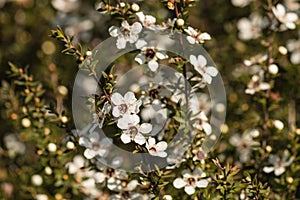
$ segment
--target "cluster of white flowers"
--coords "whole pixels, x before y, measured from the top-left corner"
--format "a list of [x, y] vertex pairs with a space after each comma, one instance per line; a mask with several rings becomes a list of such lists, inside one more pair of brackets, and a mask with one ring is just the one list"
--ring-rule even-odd
[[280, 29], [283, 30], [290, 29], [294, 29], [296, 28], [296, 24], [295, 24], [298, 19], [298, 15], [296, 13], [292, 12], [288, 12], [284, 6], [282, 4], [278, 3], [277, 5], [272, 8], [272, 10], [274, 14], [277, 19], [281, 24]]

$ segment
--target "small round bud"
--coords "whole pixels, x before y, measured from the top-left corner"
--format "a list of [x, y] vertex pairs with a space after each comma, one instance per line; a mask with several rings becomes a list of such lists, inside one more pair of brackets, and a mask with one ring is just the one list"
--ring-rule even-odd
[[68, 141], [66, 145], [67, 149], [74, 149], [75, 146], [73, 142], [69, 141]]
[[276, 128], [279, 130], [282, 130], [284, 127], [284, 125], [282, 121], [279, 120], [275, 120], [274, 119], [273, 124], [275, 127]]
[[229, 129], [228, 125], [227, 124], [223, 124], [221, 127], [221, 132], [225, 134], [228, 133]]
[[42, 185], [43, 181], [42, 177], [40, 175], [36, 174], [32, 176], [31, 179], [32, 184], [38, 186]]
[[92, 56], [92, 51], [87, 51], [86, 54], [86, 56]]
[[286, 55], [288, 52], [287, 48], [283, 46], [279, 46], [278, 49], [279, 53], [283, 54], [281, 55]]
[[180, 27], [182, 27], [184, 25], [185, 21], [184, 20], [180, 18], [181, 19], [177, 19], [176, 24]]
[[274, 75], [278, 73], [279, 69], [277, 65], [276, 64], [272, 64], [268, 66], [268, 69], [269, 73], [273, 74]]
[[67, 123], [68, 122], [68, 118], [66, 116], [62, 116], [61, 119], [62, 124], [63, 123]]
[[56, 144], [52, 143], [49, 143], [47, 147], [49, 152], [56, 152], [57, 148]]
[[268, 145], [266, 147], [266, 151], [269, 152], [271, 152], [272, 151], [272, 147]]
[[65, 86], [61, 85], [59, 86], [58, 86], [57, 90], [59, 94], [63, 95], [61, 96], [66, 96], [68, 94], [68, 90]]
[[121, 7], [125, 7], [127, 5], [123, 2], [121, 2], [120, 5]]
[[135, 3], [134, 2], [131, 6], [131, 9], [135, 12], [139, 11], [140, 9], [139, 5]]
[[286, 177], [286, 179], [287, 183], [292, 184], [294, 180], [293, 179], [292, 177]]
[[299, 135], [300, 135], [300, 128], [296, 129], [296, 134]]
[[47, 175], [51, 175], [52, 174], [52, 170], [48, 165], [47, 168], [46, 166], [44, 170]]
[[22, 126], [26, 128], [30, 127], [31, 125], [31, 121], [27, 118], [23, 118], [21, 122]]

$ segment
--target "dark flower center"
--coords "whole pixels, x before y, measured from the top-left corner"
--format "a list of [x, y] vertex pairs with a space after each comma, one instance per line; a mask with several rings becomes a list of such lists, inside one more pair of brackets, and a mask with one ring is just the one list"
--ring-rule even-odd
[[130, 128], [129, 126], [128, 132], [130, 135], [134, 137], [136, 134], [137, 136], [138, 130], [135, 126], [131, 126]]
[[191, 185], [196, 182], [195, 178], [191, 177], [187, 179], [187, 180], [189, 184], [190, 185]]
[[156, 52], [151, 48], [147, 48], [145, 52], [145, 56], [150, 59], [153, 59], [155, 56]]
[[118, 106], [118, 109], [121, 114], [125, 114], [127, 112], [128, 108], [129, 107], [125, 104], [122, 104]]

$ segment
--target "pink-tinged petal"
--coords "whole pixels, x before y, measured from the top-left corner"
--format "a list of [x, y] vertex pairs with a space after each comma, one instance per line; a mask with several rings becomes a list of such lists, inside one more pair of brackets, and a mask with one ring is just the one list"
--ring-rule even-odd
[[205, 73], [205, 74], [202, 75], [204, 80], [206, 81], [204, 82], [208, 82], [206, 83], [211, 84], [212, 80], [211, 76]]
[[150, 62], [149, 60], [148, 67], [149, 67], [151, 71], [155, 72], [157, 69], [159, 65], [158, 64], [155, 60], [151, 60]]
[[196, 186], [199, 188], [206, 188], [208, 184], [208, 181], [204, 179], [199, 181], [196, 183]]
[[285, 168], [283, 167], [278, 167], [280, 168], [275, 168], [274, 173], [276, 176], [280, 176], [281, 175], [285, 172]]
[[166, 150], [168, 146], [166, 142], [162, 141], [163, 142], [158, 142], [156, 145], [156, 150], [159, 151], [165, 151]]
[[148, 144], [150, 148], [156, 144], [156, 142], [155, 138], [151, 137], [148, 139]]
[[120, 33], [120, 29], [118, 27], [114, 26], [113, 26], [109, 28], [109, 34], [113, 37], [117, 37]]
[[84, 156], [88, 159], [91, 159], [95, 157], [96, 156], [96, 152], [95, 151], [90, 149], [86, 149], [84, 152]]
[[125, 36], [119, 36], [117, 40], [117, 41], [116, 45], [118, 49], [124, 49], [126, 46], [127, 41], [126, 40], [124, 37]]
[[198, 55], [198, 63], [199, 63], [201, 67], [203, 67], [207, 65], [207, 61], [205, 57], [202, 55]]
[[126, 104], [132, 104], [137, 100], [133, 92], [130, 91], [128, 92], [124, 95], [124, 100]]
[[207, 73], [211, 76], [215, 77], [218, 73], [218, 70], [214, 67], [207, 67], [206, 69], [206, 73]]
[[265, 173], [272, 173], [270, 172], [274, 171], [274, 167], [264, 167], [263, 170]]
[[185, 185], [186, 187], [186, 182], [181, 178], [176, 178], [173, 182], [173, 186], [178, 189], [180, 189], [184, 187]]
[[185, 192], [189, 195], [191, 195], [195, 193], [195, 188], [192, 186], [186, 186], [184, 189]]
[[142, 30], [142, 25], [138, 22], [136, 22], [132, 24], [131, 28], [131, 32], [136, 35], [137, 34], [141, 32]]
[[111, 97], [112, 103], [115, 105], [119, 105], [123, 103], [123, 98], [121, 94], [116, 92], [117, 93], [113, 93]]
[[164, 158], [167, 157], [167, 153], [165, 152], [157, 152], [156, 155], [157, 156]]
[[129, 135], [125, 133], [123, 133], [120, 138], [121, 138], [121, 141], [125, 144], [127, 144], [131, 142], [131, 139]]
[[146, 59], [144, 55], [140, 54], [139, 54], [135, 57], [135, 61], [139, 63], [141, 65], [145, 63], [146, 61]]
[[120, 114], [119, 110], [117, 106], [116, 105], [113, 109], [112, 113], [114, 117], [119, 117], [120, 115]]
[[145, 143], [146, 141], [144, 136], [141, 134], [139, 133], [135, 136], [134, 141], [134, 142], [140, 145], [146, 144]]
[[190, 62], [194, 67], [198, 67], [199, 65], [199, 64], [195, 55], [190, 55]]
[[144, 134], [150, 133], [152, 129], [152, 125], [148, 123], [143, 123], [142, 125], [141, 123], [140, 130], [138, 130], [142, 133], [146, 133]]

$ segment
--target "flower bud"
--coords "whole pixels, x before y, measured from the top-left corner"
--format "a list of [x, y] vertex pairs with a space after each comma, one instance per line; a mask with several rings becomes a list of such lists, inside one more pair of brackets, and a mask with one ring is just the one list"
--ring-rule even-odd
[[135, 12], [139, 11], [140, 8], [138, 4], [134, 3], [131, 5], [131, 9]]
[[277, 74], [279, 70], [277, 65], [276, 64], [272, 64], [268, 66], [268, 69], [269, 73], [273, 74], [273, 75]]
[[184, 20], [180, 18], [181, 19], [177, 19], [176, 24], [180, 27], [182, 27], [184, 25], [185, 21]]
[[56, 152], [57, 148], [56, 144], [52, 143], [49, 143], [47, 147], [48, 147], [49, 152]]

